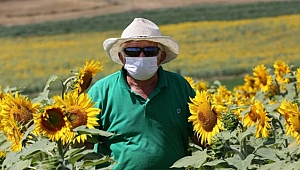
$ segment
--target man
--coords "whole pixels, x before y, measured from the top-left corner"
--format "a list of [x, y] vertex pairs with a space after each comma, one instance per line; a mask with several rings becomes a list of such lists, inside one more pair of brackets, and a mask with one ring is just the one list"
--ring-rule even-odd
[[174, 162], [187, 155], [188, 137], [193, 137], [192, 125], [187, 120], [190, 114], [188, 107], [189, 98], [195, 96], [195, 92], [181, 75], [164, 70], [161, 65], [169, 62], [177, 57], [179, 50], [177, 42], [170, 37], [162, 36], [157, 25], [147, 19], [137, 18], [123, 31], [121, 38], [110, 38], [104, 41], [103, 46], [108, 56], [115, 62], [123, 66], [121, 70], [106, 77], [95, 83], [88, 92], [90, 96], [96, 104], [101, 110], [99, 117], [100, 121], [101, 129], [118, 134], [108, 138], [101, 138], [103, 144], [96, 144], [94, 149], [98, 152], [112, 156], [117, 162], [113, 169], [168, 169]]

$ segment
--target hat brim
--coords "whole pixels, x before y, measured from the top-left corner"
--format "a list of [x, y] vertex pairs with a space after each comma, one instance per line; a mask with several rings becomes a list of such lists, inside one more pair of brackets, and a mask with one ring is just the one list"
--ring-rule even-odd
[[153, 36], [149, 37], [144, 37], [124, 38], [110, 38], [104, 41], [103, 44], [104, 49], [108, 56], [109, 57], [115, 62], [119, 64], [123, 65], [123, 64], [119, 58], [118, 53], [120, 49], [120, 46], [125, 42], [133, 40], [145, 40], [159, 43], [165, 48], [163, 49], [166, 53], [166, 58], [162, 63], [162, 64], [167, 63], [176, 58], [179, 52], [179, 47], [176, 41], [170, 37], [166, 36]]

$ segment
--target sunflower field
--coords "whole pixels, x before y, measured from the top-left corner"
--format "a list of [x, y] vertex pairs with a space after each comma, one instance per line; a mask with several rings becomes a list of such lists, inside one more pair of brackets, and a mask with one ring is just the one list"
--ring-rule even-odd
[[[96, 116], [101, 110], [93, 107], [93, 103], [86, 93], [92, 82], [118, 70], [122, 67], [110, 61], [103, 50], [102, 42], [109, 37], [119, 37], [123, 28], [137, 15], [148, 18], [159, 24], [163, 34], [173, 37], [180, 44], [180, 53], [176, 61], [162, 66], [166, 69], [182, 74], [196, 91], [196, 96], [188, 103], [191, 114], [188, 121], [193, 123], [195, 132], [201, 143], [201, 147], [190, 143], [189, 150], [191, 154], [174, 163], [172, 168], [202, 169], [298, 169], [300, 154], [300, 56], [300, 2], [296, 1], [237, 5], [176, 8], [153, 11], [138, 12], [75, 20], [60, 22], [46, 23], [8, 28], [0, 27], [0, 68], [0, 169], [92, 169], [97, 165], [110, 166], [115, 164], [114, 160], [108, 156], [95, 153], [85, 142], [97, 143], [95, 136], [110, 136], [115, 134], [99, 130]], [[227, 76], [238, 76], [241, 84], [235, 83], [230, 89], [218, 79]], [[162, 19], [162, 15], [167, 15], [169, 20]]]

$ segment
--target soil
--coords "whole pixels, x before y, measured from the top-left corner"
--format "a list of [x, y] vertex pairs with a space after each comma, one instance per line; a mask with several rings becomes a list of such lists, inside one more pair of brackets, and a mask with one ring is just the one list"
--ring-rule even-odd
[[249, 3], [261, 1], [275, 1], [273, 0], [150, 0], [152, 1], [146, 0], [0, 0], [0, 26], [8, 26], [21, 25], [31, 23], [39, 23], [47, 21], [54, 21], [78, 18], [85, 17], [89, 17], [113, 13], [120, 12], [135, 10], [146, 10], [164, 8], [184, 6], [193, 5], [210, 4], [214, 4], [243, 3]]

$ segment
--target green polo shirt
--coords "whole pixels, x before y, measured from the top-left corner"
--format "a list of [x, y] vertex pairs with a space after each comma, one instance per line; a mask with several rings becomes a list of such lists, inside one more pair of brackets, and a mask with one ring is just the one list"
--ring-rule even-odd
[[188, 137], [193, 135], [192, 124], [188, 123], [187, 119], [190, 115], [188, 105], [189, 97], [194, 97], [195, 93], [186, 80], [181, 75], [164, 70], [161, 66], [158, 70], [159, 79], [157, 88], [152, 92], [147, 100], [143, 98], [138, 94], [131, 90], [125, 79], [126, 71], [123, 69], [96, 82], [91, 88], [88, 93], [92, 99], [101, 110], [100, 118], [101, 129], [118, 134], [108, 138], [100, 138], [104, 143], [95, 145], [96, 152], [107, 154], [114, 158], [117, 162], [113, 169], [166, 169], [171, 166], [174, 162], [187, 155]]

